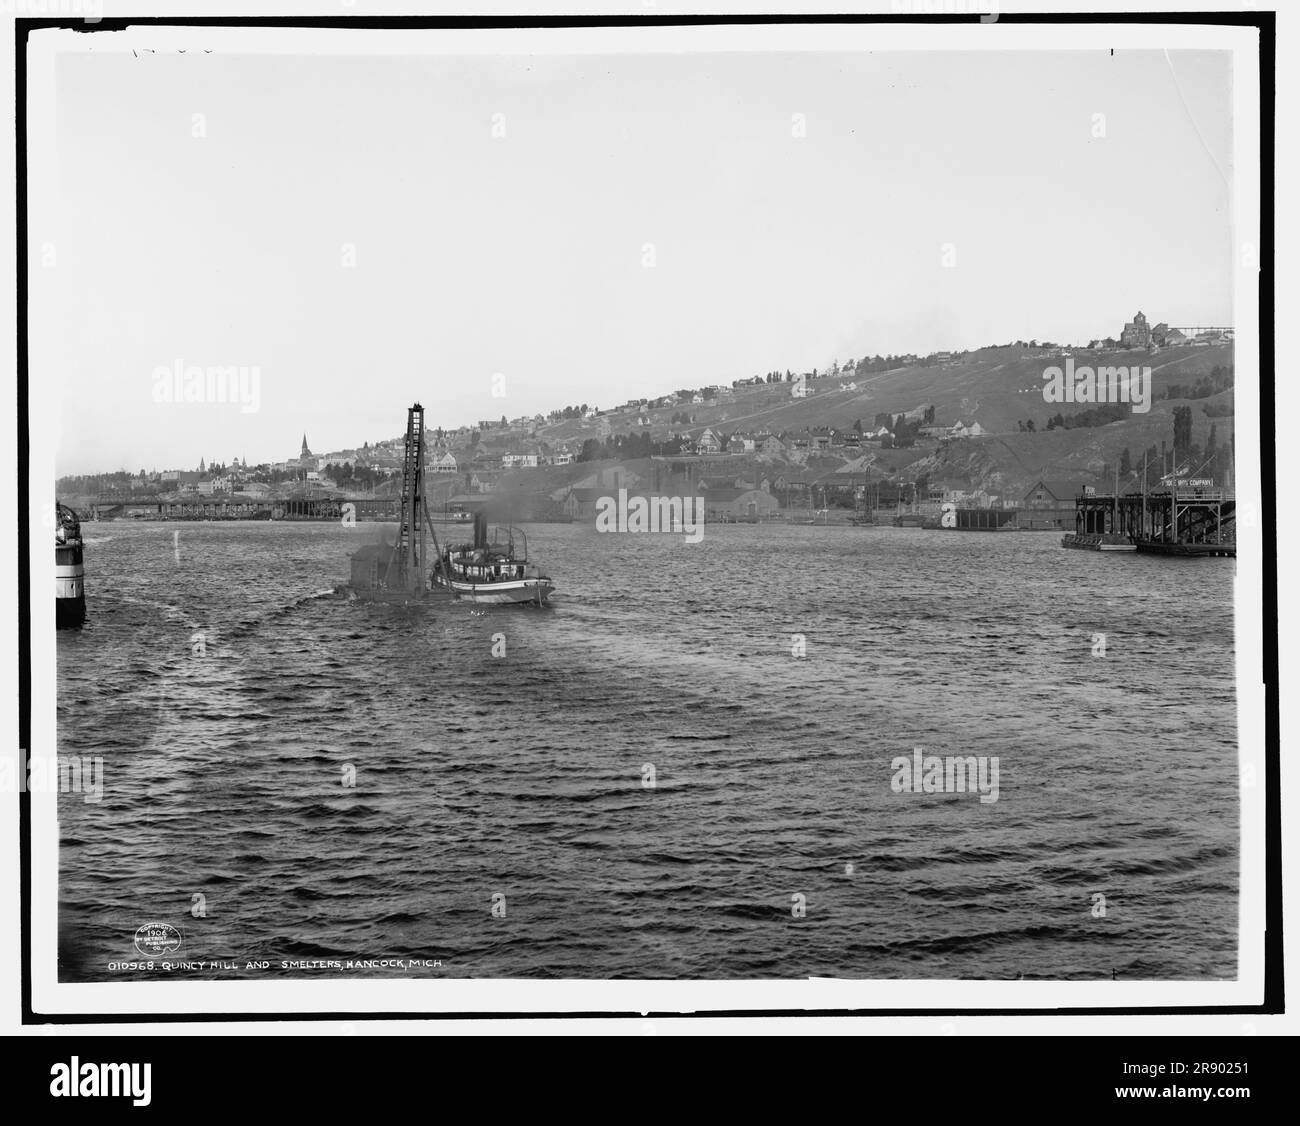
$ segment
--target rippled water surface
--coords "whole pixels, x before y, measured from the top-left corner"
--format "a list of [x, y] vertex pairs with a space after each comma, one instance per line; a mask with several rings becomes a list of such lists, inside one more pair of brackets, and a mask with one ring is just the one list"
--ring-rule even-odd
[[[1057, 536], [844, 528], [712, 526], [695, 546], [671, 536], [602, 535], [579, 524], [529, 527], [530, 546], [561, 592], [550, 610], [443, 605], [414, 613], [321, 594], [347, 578], [347, 554], [378, 532], [319, 524], [114, 524], [85, 524], [89, 623], [58, 636], [60, 753], [103, 757], [103, 800], [60, 794], [60, 964], [63, 981], [120, 980], [142, 923], [167, 922], [184, 934], [183, 958], [239, 964], [204, 976], [256, 976], [247, 959], [269, 960], [273, 977], [332, 971], [281, 970], [282, 959], [441, 959], [427, 976], [501, 977], [1235, 978], [1238, 828], [1230, 560], [1183, 560], [1062, 550]], [[891, 761], [918, 746], [933, 755], [998, 756], [999, 796], [893, 792]]]

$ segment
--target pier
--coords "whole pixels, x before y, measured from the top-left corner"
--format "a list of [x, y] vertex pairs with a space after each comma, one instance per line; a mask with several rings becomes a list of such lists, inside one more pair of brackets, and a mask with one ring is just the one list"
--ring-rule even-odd
[[122, 518], [169, 521], [239, 520], [342, 521], [346, 506], [352, 506], [349, 514], [357, 521], [397, 521], [400, 511], [400, 498], [350, 499], [343, 497], [315, 498], [258, 498], [240, 497], [173, 499], [154, 497], [99, 497], [89, 506], [91, 520], [109, 520]]
[[1149, 493], [1113, 495], [1084, 494], [1076, 498], [1076, 535], [1098, 535], [1124, 537], [1136, 545], [1138, 552], [1186, 556], [1235, 556], [1235, 493], [1206, 483], [1176, 485]]

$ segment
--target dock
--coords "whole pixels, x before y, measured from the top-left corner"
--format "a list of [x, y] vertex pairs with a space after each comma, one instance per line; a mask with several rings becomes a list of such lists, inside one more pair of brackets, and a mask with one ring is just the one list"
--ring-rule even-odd
[[255, 499], [239, 497], [176, 499], [157, 496], [98, 497], [89, 507], [89, 517], [94, 520], [131, 519], [157, 521], [197, 521], [254, 520], [340, 522], [346, 514], [357, 521], [395, 522], [401, 514], [401, 498], [369, 498], [351, 499], [344, 497], [313, 498]]
[[1139, 553], [1197, 557], [1205, 556], [1236, 557], [1235, 492], [1205, 483], [1176, 485], [1146, 493], [1100, 495], [1087, 491], [1076, 498], [1076, 536], [1121, 537], [1134, 544]]

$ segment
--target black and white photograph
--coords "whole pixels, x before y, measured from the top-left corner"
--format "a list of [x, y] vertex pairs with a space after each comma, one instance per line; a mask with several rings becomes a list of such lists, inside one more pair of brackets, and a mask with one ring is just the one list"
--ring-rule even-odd
[[1261, 402], [1273, 399], [1272, 308], [1262, 308], [1260, 42], [1254, 25], [1008, 22], [974, 4], [969, 20], [928, 23], [924, 4], [886, 7], [917, 22], [542, 26], [105, 21], [28, 29], [20, 175], [26, 230], [20, 423], [27, 437], [31, 728], [17, 776], [30, 801], [32, 991], [46, 1013], [392, 1012], [1053, 1009], [1261, 1003], [1265, 962], [1264, 541], [1286, 510], [1261, 488]]

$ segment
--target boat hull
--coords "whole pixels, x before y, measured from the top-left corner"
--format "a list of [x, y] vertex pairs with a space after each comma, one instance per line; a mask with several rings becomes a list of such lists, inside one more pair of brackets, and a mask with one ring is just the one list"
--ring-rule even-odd
[[1137, 545], [1124, 537], [1112, 534], [1090, 533], [1085, 534], [1069, 533], [1062, 537], [1062, 546], [1067, 548], [1107, 552], [1133, 552], [1137, 550]]
[[490, 604], [545, 604], [554, 588], [553, 581], [543, 578], [531, 578], [479, 584], [454, 580], [448, 583], [439, 575], [434, 581], [437, 586], [448, 588], [460, 598], [477, 603]]
[[76, 628], [84, 622], [86, 614], [83, 556], [81, 544], [77, 543], [56, 545], [56, 628]]

